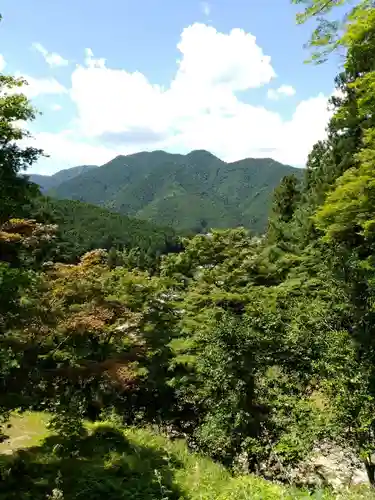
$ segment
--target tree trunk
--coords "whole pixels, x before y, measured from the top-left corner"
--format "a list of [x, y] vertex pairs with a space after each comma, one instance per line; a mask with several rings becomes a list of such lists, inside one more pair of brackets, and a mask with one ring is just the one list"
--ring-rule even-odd
[[365, 461], [365, 465], [369, 481], [369, 482], [372, 487], [375, 487], [375, 464], [372, 463], [370, 458], [366, 458]]

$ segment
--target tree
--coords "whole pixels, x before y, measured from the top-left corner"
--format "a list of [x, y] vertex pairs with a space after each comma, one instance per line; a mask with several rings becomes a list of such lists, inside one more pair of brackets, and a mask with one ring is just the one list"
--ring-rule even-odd
[[[344, 70], [337, 79], [341, 93], [335, 100], [336, 111], [329, 125], [329, 136], [324, 147], [315, 148], [318, 177], [310, 168], [309, 172], [310, 190], [316, 192], [324, 172], [324, 188], [316, 198], [315, 208], [312, 212], [312, 221], [322, 237], [317, 239], [324, 246], [331, 273], [340, 281], [346, 294], [345, 307], [348, 314], [348, 325], [336, 333], [337, 341], [332, 336], [332, 341], [339, 353], [331, 351], [330, 358], [323, 364], [330, 370], [345, 358], [342, 368], [336, 370], [335, 384], [329, 383], [329, 375], [326, 379], [331, 401], [346, 438], [356, 449], [365, 462], [370, 481], [375, 485], [375, 465], [372, 459], [375, 446], [375, 386], [374, 299], [375, 295], [374, 250], [375, 179], [373, 168], [375, 157], [375, 118], [374, 114], [375, 96], [375, 9], [372, 1], [362, 0], [351, 8], [336, 31], [332, 29], [330, 33], [324, 31], [325, 19], [318, 19], [319, 24], [310, 44], [314, 47], [323, 47], [323, 53], [341, 47], [346, 50]], [[326, 14], [335, 4], [344, 4], [345, 2], [324, 2], [316, 0], [310, 2], [301, 20]]]
[[293, 175], [283, 177], [279, 185], [275, 190], [273, 196], [273, 204], [269, 220], [268, 235], [269, 239], [277, 241], [291, 239], [287, 234], [286, 228], [292, 220], [301, 196], [298, 179]]
[[365, 15], [373, 8], [373, 0], [356, 0], [353, 6], [348, 8], [345, 15], [339, 20], [326, 19], [336, 7], [345, 7], [352, 2], [348, 0], [292, 0], [292, 3], [306, 5], [305, 10], [297, 15], [297, 22], [301, 24], [312, 18], [317, 21], [317, 26], [312, 35], [308, 45], [313, 49], [312, 57], [312, 61], [320, 64], [325, 61], [332, 52], [346, 45], [347, 39], [348, 28], [351, 24]]
[[17, 79], [10, 76], [0, 75], [0, 197], [1, 201], [0, 210], [0, 223], [5, 221], [10, 217], [22, 216], [22, 209], [29, 201], [30, 197], [38, 192], [37, 187], [29, 183], [25, 176], [19, 174], [30, 167], [42, 154], [42, 150], [31, 147], [23, 147], [19, 142], [30, 137], [29, 131], [20, 128], [19, 123], [35, 119], [36, 114], [35, 110], [31, 105], [26, 96], [19, 92], [26, 83], [23, 79]]
[[[11, 386], [6, 387], [5, 380], [20, 367], [21, 356], [8, 331], [18, 332], [25, 324], [25, 320], [34, 317], [34, 303], [25, 299], [37, 285], [38, 277], [31, 271], [25, 269], [30, 262], [25, 262], [24, 257], [31, 254], [46, 233], [34, 221], [10, 218], [24, 215], [25, 206], [29, 203], [31, 197], [38, 192], [37, 188], [29, 183], [26, 177], [19, 174], [34, 163], [43, 152], [39, 149], [22, 146], [22, 140], [28, 139], [29, 133], [18, 124], [35, 119], [35, 111], [26, 97], [20, 93], [25, 82], [23, 79], [17, 79], [10, 76], [0, 75], [0, 240], [0, 284], [2, 300], [0, 302], [0, 353], [2, 359], [0, 372], [1, 388], [1, 413], [19, 403], [19, 394], [14, 393]], [[19, 369], [19, 389], [22, 385], [22, 369]]]

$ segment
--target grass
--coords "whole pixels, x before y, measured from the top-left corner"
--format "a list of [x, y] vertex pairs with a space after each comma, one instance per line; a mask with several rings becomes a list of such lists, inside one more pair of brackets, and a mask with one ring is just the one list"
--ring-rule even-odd
[[46, 425], [48, 421], [48, 416], [43, 413], [32, 412], [23, 414], [15, 413], [11, 416], [7, 426], [5, 426], [4, 433], [8, 438], [4, 442], [0, 443], [0, 454], [10, 454], [19, 449], [26, 448], [39, 444], [49, 434]]
[[12, 417], [12, 426], [9, 430], [10, 440], [0, 445], [0, 470], [1, 474], [0, 489], [0, 500], [43, 500], [57, 498], [64, 500], [101, 500], [105, 497], [109, 500], [251, 500], [297, 499], [310, 498], [328, 500], [335, 498], [350, 499], [369, 499], [374, 497], [368, 490], [347, 492], [339, 497], [323, 492], [311, 495], [307, 492], [278, 485], [250, 475], [234, 477], [223, 467], [202, 456], [190, 452], [183, 441], [172, 441], [147, 429], [121, 429], [107, 422], [103, 422], [88, 426], [86, 434], [73, 442], [49, 434], [46, 427], [47, 417], [42, 414], [29, 413]]

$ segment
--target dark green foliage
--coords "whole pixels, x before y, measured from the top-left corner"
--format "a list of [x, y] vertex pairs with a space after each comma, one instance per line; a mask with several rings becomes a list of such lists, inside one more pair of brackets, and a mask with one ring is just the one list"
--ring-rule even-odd
[[84, 432], [83, 436], [57, 437], [47, 438], [43, 445], [24, 452], [20, 451], [14, 458], [0, 460], [0, 498], [10, 500], [44, 500], [48, 498], [52, 500], [78, 500], [88, 498], [92, 500], [101, 500], [104, 496], [114, 500], [147, 500], [162, 499], [177, 500], [183, 498], [181, 490], [174, 484], [172, 471], [180, 466], [176, 458], [171, 459], [171, 464], [162, 453], [149, 447], [130, 442], [123, 433], [109, 425], [102, 425], [90, 434]]
[[171, 251], [179, 250], [178, 236], [171, 228], [159, 228], [150, 223], [121, 215], [99, 207], [76, 201], [66, 200], [56, 200], [49, 198], [38, 198], [31, 209], [31, 213], [34, 218], [58, 225], [58, 237], [53, 252], [48, 255], [52, 258], [63, 261], [75, 261], [86, 252], [97, 248], [121, 250], [139, 249], [140, 253], [149, 264], [159, 255]]
[[298, 188], [298, 179], [294, 176], [289, 176], [283, 178], [279, 186], [274, 190], [273, 214], [282, 222], [287, 223], [291, 221], [300, 198], [300, 192]]
[[[230, 465], [236, 455], [243, 451], [248, 440], [258, 438], [261, 432], [261, 422], [269, 412], [269, 408], [258, 404], [256, 397], [255, 378], [259, 370], [266, 370], [267, 364], [261, 354], [259, 342], [265, 342], [266, 338], [260, 338], [256, 331], [246, 321], [242, 322], [230, 317], [224, 317], [219, 324], [200, 337], [199, 341], [202, 345], [202, 350], [197, 359], [198, 393], [201, 414], [200, 418], [201, 422], [196, 432], [196, 437], [200, 446], [212, 456]], [[268, 346], [268, 357], [272, 346]]]
[[268, 236], [268, 240], [280, 241], [284, 240], [285, 244], [290, 237], [286, 228], [291, 222], [298, 206], [301, 200], [301, 186], [296, 176], [292, 175], [283, 178], [279, 186], [275, 189], [273, 197], [273, 203], [269, 221]]
[[160, 151], [149, 153], [140, 153], [128, 156], [120, 156], [100, 168], [91, 170], [57, 186], [48, 193], [52, 196], [67, 199], [73, 199], [104, 206], [114, 211], [150, 221], [160, 226], [167, 225], [180, 229], [201, 232], [212, 227], [228, 227], [245, 226], [261, 233], [265, 228], [273, 190], [285, 175], [295, 174], [299, 179], [303, 173], [298, 169], [283, 165], [270, 159], [249, 159], [231, 163], [225, 163], [206, 151], [195, 151], [185, 156], [170, 154]]

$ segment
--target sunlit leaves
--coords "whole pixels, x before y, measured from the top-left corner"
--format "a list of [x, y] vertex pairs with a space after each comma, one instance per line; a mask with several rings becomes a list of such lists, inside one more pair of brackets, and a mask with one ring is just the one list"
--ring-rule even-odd
[[[364, 11], [372, 6], [371, 0], [357, 0], [354, 6], [349, 0], [292, 0], [292, 3], [305, 6], [304, 10], [296, 15], [297, 23], [302, 24], [311, 19], [315, 19], [318, 25], [313, 32], [308, 45], [312, 50], [312, 54], [311, 61], [319, 64], [325, 61], [331, 53], [342, 46], [347, 47], [348, 43], [346, 34], [348, 26], [352, 24], [354, 20], [359, 19]], [[341, 12], [341, 16], [339, 20], [330, 18], [331, 12], [335, 13], [337, 6]]]

